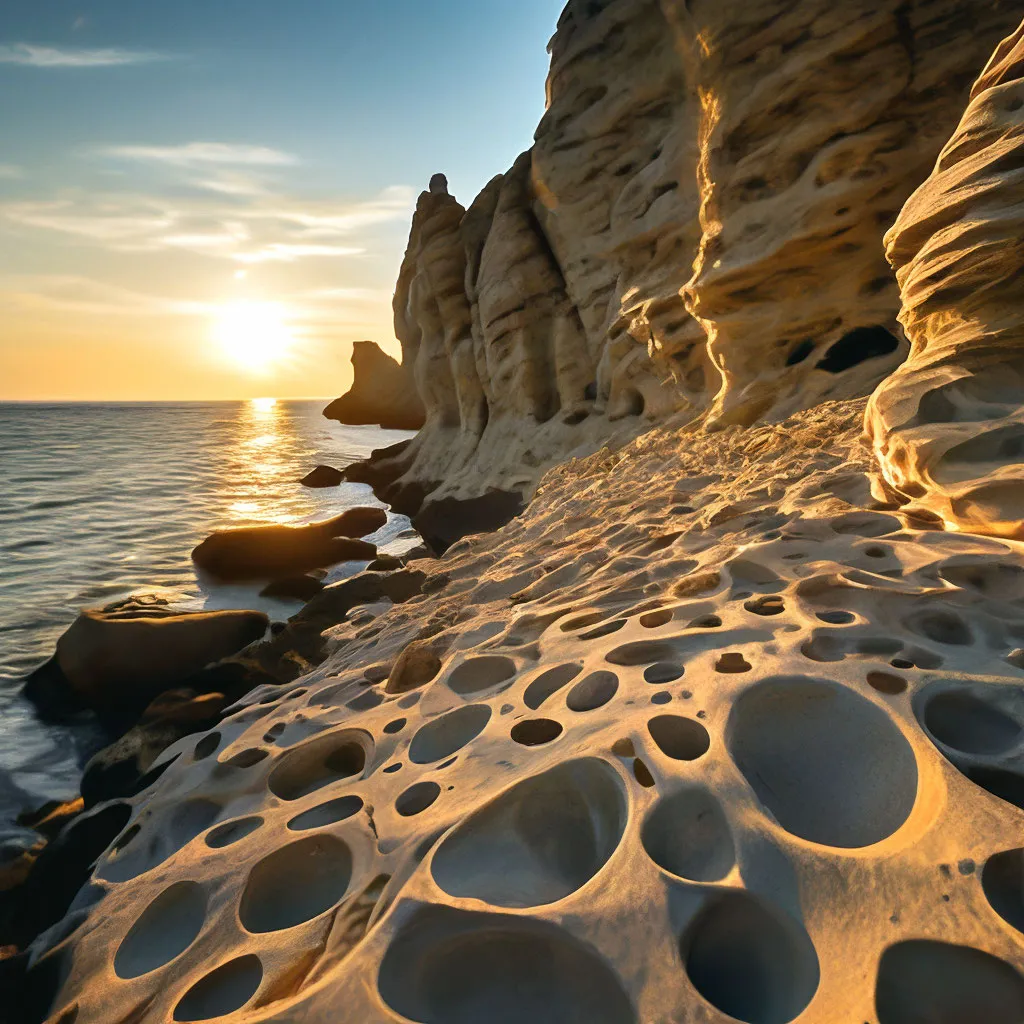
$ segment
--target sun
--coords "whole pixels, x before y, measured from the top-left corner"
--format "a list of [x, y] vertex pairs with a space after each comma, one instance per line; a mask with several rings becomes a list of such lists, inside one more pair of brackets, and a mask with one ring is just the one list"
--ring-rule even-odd
[[225, 304], [219, 310], [213, 323], [213, 336], [223, 356], [240, 368], [256, 374], [266, 373], [288, 355], [294, 340], [288, 325], [284, 308], [279, 303], [243, 300]]

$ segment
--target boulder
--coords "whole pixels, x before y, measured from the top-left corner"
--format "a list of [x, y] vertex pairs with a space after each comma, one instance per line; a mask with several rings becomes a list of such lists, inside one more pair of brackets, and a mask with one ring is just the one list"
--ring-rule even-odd
[[309, 574], [300, 574], [271, 581], [259, 592], [260, 596], [275, 598], [289, 598], [303, 600], [308, 600], [324, 588], [323, 580]]
[[373, 341], [356, 341], [352, 348], [353, 384], [347, 393], [329, 404], [324, 411], [324, 416], [346, 424], [376, 424], [387, 429], [417, 430], [424, 425], [424, 408], [413, 382], [406, 368], [384, 352]]
[[265, 634], [270, 621], [264, 612], [232, 610], [177, 614], [119, 607], [114, 610], [84, 610], [58, 641], [53, 658], [27, 678], [23, 693], [46, 717], [60, 717], [86, 709], [133, 720], [159, 694], [201, 671], [204, 667], [237, 652]]
[[319, 464], [299, 481], [304, 486], [311, 488], [324, 488], [338, 486], [344, 479], [342, 471], [330, 466]]
[[386, 523], [386, 512], [379, 508], [357, 507], [329, 520], [299, 526], [269, 525], [214, 532], [193, 550], [192, 559], [199, 568], [222, 580], [237, 581], [279, 578], [351, 560], [372, 560], [377, 552], [373, 544], [354, 539], [373, 532]]

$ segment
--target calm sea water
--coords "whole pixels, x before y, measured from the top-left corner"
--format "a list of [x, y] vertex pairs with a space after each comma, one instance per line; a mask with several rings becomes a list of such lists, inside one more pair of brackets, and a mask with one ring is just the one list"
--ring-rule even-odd
[[[356, 504], [380, 505], [366, 485], [348, 484], [316, 491], [300, 486], [298, 480], [318, 462], [342, 467], [378, 448], [412, 435], [370, 427], [346, 427], [321, 417], [324, 401], [59, 404], [0, 403], [0, 843], [18, 832], [9, 825], [19, 810], [75, 795], [82, 765], [99, 740], [90, 727], [56, 727], [40, 723], [17, 693], [25, 674], [52, 654], [54, 643], [82, 607], [102, 605], [133, 593], [159, 593], [182, 609], [258, 607], [284, 619], [301, 604], [257, 598], [258, 587], [216, 586], [198, 581], [189, 556], [192, 548], [214, 529], [263, 523], [301, 523], [330, 516]], [[384, 550], [399, 552], [413, 543], [407, 519], [395, 516], [373, 537]], [[358, 568], [351, 564], [334, 568], [330, 579], [340, 578]]]

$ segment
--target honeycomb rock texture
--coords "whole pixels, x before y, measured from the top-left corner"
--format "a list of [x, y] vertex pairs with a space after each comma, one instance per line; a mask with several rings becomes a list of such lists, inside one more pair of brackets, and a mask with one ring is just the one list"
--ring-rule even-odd
[[1020, 12], [997, 0], [799, 0], [570, 0], [551, 39], [546, 107], [532, 147], [464, 209], [438, 174], [418, 202], [394, 300], [396, 335], [426, 410], [426, 426], [407, 449], [378, 458], [389, 500], [411, 515], [430, 500], [475, 498], [494, 490], [529, 497], [545, 470], [569, 457], [620, 444], [680, 413], [711, 427], [777, 420], [820, 401], [864, 396], [906, 356], [908, 345], [897, 323], [899, 294], [881, 240], [910, 193], [923, 181], [966, 105], [969, 88], [1000, 38], [1014, 27]]
[[897, 273], [903, 301], [900, 317], [911, 343], [910, 359], [877, 390], [869, 405], [867, 422], [885, 478], [900, 494], [960, 529], [1024, 538], [1024, 350], [1021, 346], [1024, 248], [1024, 31], [1019, 29], [999, 46], [974, 88], [960, 124], [943, 149], [930, 176], [911, 197], [886, 237], [887, 255]]
[[66, 920], [35, 942], [35, 964], [61, 980], [51, 1021], [518, 1022], [628, 1024], [669, 1021], [829, 1024], [840, 1021], [1018, 1024], [1024, 1011], [1024, 548], [1016, 541], [952, 532], [871, 497], [872, 452], [862, 438], [863, 400], [822, 404], [775, 424], [688, 435], [669, 423], [622, 447], [551, 470], [527, 511], [498, 532], [456, 543], [439, 562], [416, 562], [431, 573], [421, 594], [400, 605], [367, 605], [327, 632], [334, 653], [295, 684], [254, 690], [210, 733], [181, 740], [162, 754], [163, 774], [128, 802], [131, 814]]

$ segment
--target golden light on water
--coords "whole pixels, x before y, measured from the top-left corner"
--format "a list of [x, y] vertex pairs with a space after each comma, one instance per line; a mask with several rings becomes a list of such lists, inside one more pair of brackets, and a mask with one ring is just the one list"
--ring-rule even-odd
[[279, 303], [245, 300], [240, 300], [224, 304], [216, 315], [213, 325], [213, 337], [222, 355], [240, 369], [253, 374], [265, 374], [286, 359], [295, 341], [288, 323], [285, 310]]
[[251, 403], [255, 412], [269, 412], [275, 408], [278, 399], [270, 397], [251, 398]]

